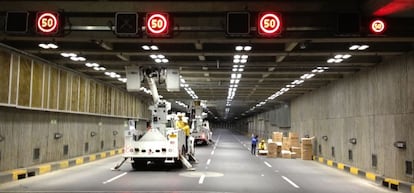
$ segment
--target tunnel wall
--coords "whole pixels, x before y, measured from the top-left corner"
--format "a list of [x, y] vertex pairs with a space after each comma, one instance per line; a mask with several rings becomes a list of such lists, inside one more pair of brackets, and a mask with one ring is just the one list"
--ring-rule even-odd
[[[291, 108], [292, 130], [300, 132], [300, 136], [308, 135], [315, 136], [318, 144], [316, 154], [323, 157], [347, 164], [392, 178], [413, 182], [413, 175], [406, 175], [406, 161], [413, 162], [414, 158], [414, 52], [405, 55], [385, 60], [374, 68], [369, 70], [359, 72], [308, 94], [298, 97], [291, 102]], [[406, 149], [400, 149], [393, 146], [395, 141], [404, 141], [408, 144]], [[354, 137], [358, 142], [352, 145], [349, 140]], [[328, 140], [323, 140], [321, 136], [327, 136]], [[376, 155], [377, 165], [373, 165]], [[348, 158], [352, 150], [352, 159]], [[334, 147], [334, 155], [331, 154]]]
[[[0, 49], [0, 56], [0, 171], [23, 167], [41, 163], [60, 160], [111, 149], [123, 147], [123, 130], [127, 125], [127, 119], [149, 119], [150, 115], [147, 104], [137, 97], [115, 87], [101, 83], [82, 74], [77, 73], [53, 64], [46, 63], [26, 55], [5, 49]], [[61, 134], [60, 138], [55, 138], [55, 134]]]
[[290, 109], [289, 104], [280, 104], [282, 105], [277, 105], [275, 109], [270, 111], [265, 112], [248, 118], [247, 120], [248, 128], [248, 134], [251, 135], [251, 134], [258, 135], [260, 139], [267, 139], [272, 138], [272, 134], [274, 131], [283, 132], [288, 132], [290, 128]]

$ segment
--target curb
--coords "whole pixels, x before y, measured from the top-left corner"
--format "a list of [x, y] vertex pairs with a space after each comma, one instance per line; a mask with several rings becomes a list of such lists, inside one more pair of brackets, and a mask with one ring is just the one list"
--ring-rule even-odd
[[123, 148], [112, 150], [94, 154], [77, 157], [66, 160], [64, 160], [37, 165], [24, 168], [20, 168], [8, 171], [0, 172], [0, 184], [8, 182], [15, 181], [35, 176], [71, 167], [98, 160], [108, 157], [123, 153]]
[[374, 182], [390, 189], [404, 193], [414, 193], [414, 185], [413, 183], [405, 182], [398, 180], [390, 178], [386, 178], [377, 174], [369, 172], [367, 172], [358, 168], [346, 165], [342, 163], [331, 160], [324, 159], [323, 157], [314, 156], [314, 160], [325, 165], [327, 165], [349, 173]]

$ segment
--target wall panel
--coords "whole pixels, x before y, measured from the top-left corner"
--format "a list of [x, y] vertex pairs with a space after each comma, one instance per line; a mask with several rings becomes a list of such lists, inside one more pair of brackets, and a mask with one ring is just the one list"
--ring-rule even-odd
[[48, 108], [48, 104], [49, 96], [48, 98], [49, 93], [50, 81], [50, 67], [47, 65], [43, 65], [43, 81], [42, 88], [43, 92], [42, 93], [43, 95], [42, 108], [46, 109]]
[[58, 108], [60, 110], [67, 110], [66, 108], [67, 102], [67, 98], [68, 92], [67, 94], [68, 86], [68, 77], [67, 72], [63, 71], [64, 70], [59, 70], [59, 88], [58, 95], [59, 99]]
[[71, 96], [71, 111], [75, 111], [75, 112], [79, 111], [79, 95], [80, 77], [76, 75], [75, 74], [72, 78], [72, 83], [71, 85], [72, 89]]
[[19, 62], [19, 58], [17, 55], [13, 54], [12, 55], [11, 59], [12, 61], [11, 65], [12, 70], [11, 75], [12, 76], [11, 81], [11, 87], [10, 100], [10, 104], [15, 105], [17, 104], [17, 100], [18, 82], [18, 76]]
[[50, 84], [48, 98], [48, 108], [51, 109], [58, 109], [59, 95], [59, 89], [60, 84], [59, 79], [60, 81], [59, 75], [60, 71], [58, 69], [51, 67], [50, 70]]
[[80, 84], [79, 89], [79, 111], [82, 112], [86, 112], [86, 100], [87, 102], [86, 93], [86, 80], [82, 77], [80, 77], [79, 84]]
[[0, 89], [0, 103], [5, 103], [6, 105], [9, 101], [9, 94], [10, 74], [10, 68], [11, 54], [4, 52], [0, 52]]
[[37, 62], [33, 62], [33, 64], [32, 71], [33, 69], [32, 76], [32, 81], [31, 94], [32, 92], [31, 101], [31, 107], [40, 108], [42, 107], [42, 99], [43, 89], [42, 91], [43, 83], [43, 64], [41, 64]]
[[19, 77], [18, 98], [18, 105], [23, 106], [29, 107], [30, 105], [30, 93], [31, 87], [30, 89], [31, 83], [31, 60], [28, 59], [23, 57], [20, 57], [19, 73]]

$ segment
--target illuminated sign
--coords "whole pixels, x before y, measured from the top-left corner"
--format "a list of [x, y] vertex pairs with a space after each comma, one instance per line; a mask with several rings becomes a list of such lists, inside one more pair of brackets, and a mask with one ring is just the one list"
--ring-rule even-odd
[[376, 19], [372, 21], [371, 20], [370, 26], [370, 30], [374, 33], [378, 34], [383, 33], [386, 29], [386, 25], [384, 21], [380, 19]]
[[258, 31], [259, 35], [263, 36], [270, 37], [276, 36], [280, 34], [282, 27], [282, 22], [280, 14], [273, 12], [262, 12], [264, 13], [259, 13], [258, 20]]
[[148, 36], [157, 37], [167, 36], [168, 35], [170, 31], [169, 29], [170, 25], [169, 20], [169, 15], [166, 13], [148, 13], [146, 16], [146, 32]]
[[52, 34], [56, 34], [59, 30], [60, 21], [59, 20], [59, 14], [55, 12], [39, 12], [38, 14], [37, 12], [36, 23], [36, 28], [38, 33], [46, 35]]

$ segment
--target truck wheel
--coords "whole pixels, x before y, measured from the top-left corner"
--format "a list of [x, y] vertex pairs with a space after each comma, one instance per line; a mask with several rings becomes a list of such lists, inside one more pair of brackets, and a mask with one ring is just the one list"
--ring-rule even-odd
[[134, 159], [134, 161], [135, 162], [131, 163], [132, 168], [135, 170], [137, 170], [141, 168], [141, 169], [146, 167], [147, 166], [147, 162], [146, 160], [142, 160]]

